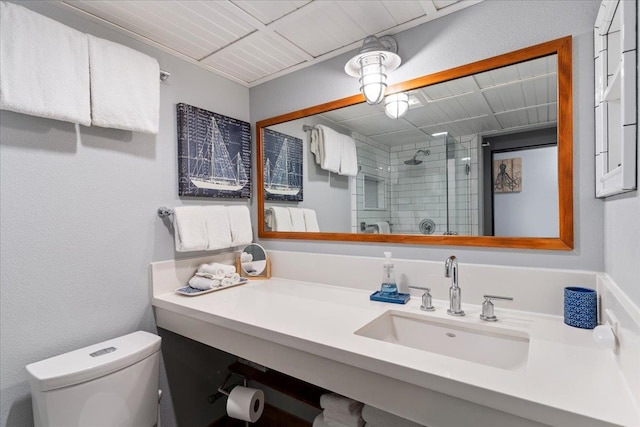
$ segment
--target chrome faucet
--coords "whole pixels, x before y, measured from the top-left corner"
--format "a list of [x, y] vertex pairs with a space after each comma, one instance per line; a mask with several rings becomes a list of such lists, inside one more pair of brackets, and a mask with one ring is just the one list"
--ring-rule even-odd
[[450, 307], [447, 311], [448, 315], [459, 316], [464, 316], [465, 314], [463, 310], [461, 310], [461, 290], [458, 284], [458, 267], [457, 258], [452, 255], [445, 261], [445, 277], [452, 278], [451, 286], [449, 289]]

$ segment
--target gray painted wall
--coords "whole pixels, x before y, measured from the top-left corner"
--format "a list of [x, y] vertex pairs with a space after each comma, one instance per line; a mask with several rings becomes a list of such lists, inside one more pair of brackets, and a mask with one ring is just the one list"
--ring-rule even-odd
[[[593, 103], [593, 40], [592, 31], [600, 1], [590, 1], [486, 1], [396, 35], [403, 64], [390, 75], [390, 83], [402, 81], [568, 35], [573, 35], [574, 123], [574, 203], [575, 249], [571, 251], [549, 251], [486, 249], [455, 247], [322, 242], [268, 239], [260, 242], [268, 249], [288, 250], [356, 255], [382, 256], [382, 251], [392, 249], [395, 258], [443, 260], [454, 252], [462, 262], [541, 267], [599, 270], [604, 269], [604, 203], [594, 198], [594, 134]], [[250, 89], [252, 122], [355, 94], [358, 89], [357, 80], [346, 75], [342, 69], [353, 53], [343, 55]]]
[[[249, 90], [174, 57], [43, 2], [28, 2], [25, 6], [82, 31], [112, 40], [156, 57], [162, 69], [172, 72], [171, 80], [161, 86], [160, 132], [157, 136], [93, 127], [81, 127], [77, 134], [73, 124], [2, 111], [0, 115], [1, 262], [0, 311], [2, 316], [0, 356], [1, 400], [0, 425], [30, 426], [33, 422], [25, 364], [141, 329], [156, 332], [150, 302], [148, 263], [175, 257], [172, 234], [155, 212], [158, 207], [183, 204], [177, 195], [176, 124], [175, 103], [185, 102], [245, 121], [249, 121]], [[161, 386], [165, 393], [162, 406], [163, 426], [182, 425], [205, 425], [224, 410], [224, 399], [210, 406], [206, 398], [222, 381], [219, 377], [230, 357], [205, 346], [195, 344], [181, 337], [164, 334]], [[184, 203], [203, 204], [202, 200], [191, 199]], [[173, 391], [168, 387], [167, 376], [172, 379]]]

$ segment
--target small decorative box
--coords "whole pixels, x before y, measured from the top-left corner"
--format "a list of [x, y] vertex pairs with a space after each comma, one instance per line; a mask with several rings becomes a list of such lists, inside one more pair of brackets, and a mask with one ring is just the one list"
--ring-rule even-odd
[[597, 325], [597, 294], [595, 290], [587, 288], [577, 287], [566, 287], [564, 290], [564, 323], [571, 326], [586, 329], [594, 329]]

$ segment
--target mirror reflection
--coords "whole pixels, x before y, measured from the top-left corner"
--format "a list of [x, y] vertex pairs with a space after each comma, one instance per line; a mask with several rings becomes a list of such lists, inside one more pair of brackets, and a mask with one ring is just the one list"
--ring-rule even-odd
[[250, 244], [244, 248], [240, 255], [240, 264], [243, 273], [248, 276], [259, 276], [264, 274], [267, 266], [267, 257], [266, 252], [263, 247], [257, 244]]
[[[294, 239], [569, 250], [573, 248], [572, 65], [571, 36], [558, 39], [388, 86], [385, 102], [379, 105], [365, 105], [362, 95], [355, 95], [256, 122], [258, 163], [258, 236], [262, 238]], [[296, 196], [274, 194], [274, 190], [296, 192]], [[294, 149], [286, 163], [280, 154]], [[273, 183], [273, 176], [279, 176], [281, 181]]]
[[[266, 220], [266, 230], [285, 231], [377, 234], [559, 237], [557, 156], [557, 55], [554, 54], [432, 85], [407, 91], [409, 108], [401, 118], [393, 119], [385, 112], [385, 104], [371, 105], [362, 103], [269, 126], [264, 131], [264, 173]], [[295, 195], [285, 196], [289, 188], [295, 188]], [[346, 152], [351, 143], [353, 147], [352, 159]], [[316, 218], [305, 220], [305, 214]]]

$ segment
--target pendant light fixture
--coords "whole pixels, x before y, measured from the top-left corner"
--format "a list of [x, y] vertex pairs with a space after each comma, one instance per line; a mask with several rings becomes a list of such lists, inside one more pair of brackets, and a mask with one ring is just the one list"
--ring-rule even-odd
[[390, 36], [384, 36], [380, 37], [372, 36], [367, 36], [364, 41], [361, 49], [345, 66], [345, 72], [354, 77], [359, 77], [360, 86], [360, 90], [366, 98], [367, 103], [374, 105], [379, 103], [383, 100], [386, 87], [386, 83], [387, 73], [391, 72], [398, 68], [401, 62], [401, 58], [397, 54], [397, 42]]
[[397, 119], [403, 117], [407, 112], [409, 108], [409, 95], [405, 92], [401, 92], [392, 94], [385, 97], [385, 112], [387, 116], [393, 119]]

